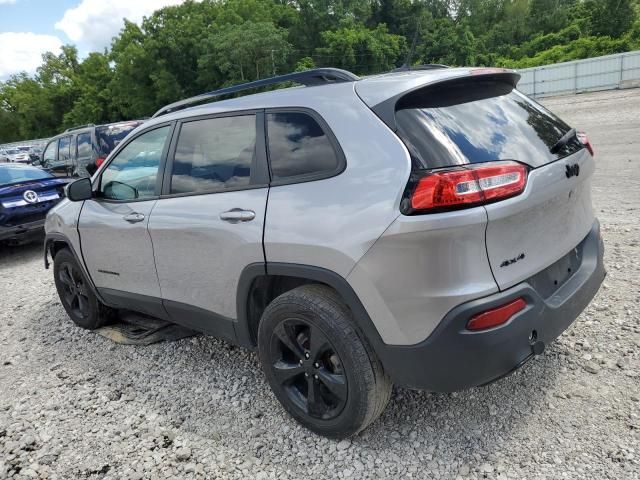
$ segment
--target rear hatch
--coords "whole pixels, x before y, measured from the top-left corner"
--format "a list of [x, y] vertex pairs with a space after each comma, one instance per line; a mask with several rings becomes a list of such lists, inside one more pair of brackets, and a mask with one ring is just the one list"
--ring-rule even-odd
[[[517, 192], [508, 197], [455, 206], [456, 209], [483, 205], [487, 213], [486, 241], [488, 258], [499, 289], [504, 289], [530, 277], [569, 254], [587, 235], [594, 221], [590, 195], [590, 179], [594, 170], [593, 158], [569, 126], [553, 114], [515, 89], [518, 77], [512, 72], [504, 74], [475, 75], [471, 69], [469, 75], [432, 83], [422, 88], [413, 89], [395, 100], [395, 115], [393, 128], [406, 145], [412, 157], [414, 175], [433, 175], [433, 171], [474, 171], [490, 165], [518, 164], [526, 166], [526, 184]], [[466, 181], [464, 193], [473, 193]], [[413, 214], [430, 214], [426, 211]]]

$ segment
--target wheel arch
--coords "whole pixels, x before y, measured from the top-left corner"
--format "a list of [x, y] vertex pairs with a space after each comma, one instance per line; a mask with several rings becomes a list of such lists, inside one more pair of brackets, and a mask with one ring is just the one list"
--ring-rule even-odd
[[237, 336], [241, 344], [252, 347], [256, 347], [256, 333], [262, 312], [271, 300], [280, 294], [304, 284], [323, 284], [335, 290], [352, 312], [355, 325], [362, 335], [364, 340], [370, 344], [384, 365], [385, 351], [385, 346], [372, 320], [356, 294], [345, 278], [330, 270], [310, 265], [274, 262], [250, 264], [243, 269], [238, 284], [236, 308], [238, 321], [237, 328]]
[[[86, 268], [83, 260], [74, 247], [72, 242], [64, 235], [60, 233], [48, 233], [45, 238], [44, 245], [44, 263], [45, 269], [49, 269], [50, 266], [56, 255], [61, 249], [66, 248], [71, 252], [82, 271], [92, 291], [101, 302], [105, 303], [102, 297], [99, 293], [93, 281]], [[52, 259], [50, 263], [49, 257]]]

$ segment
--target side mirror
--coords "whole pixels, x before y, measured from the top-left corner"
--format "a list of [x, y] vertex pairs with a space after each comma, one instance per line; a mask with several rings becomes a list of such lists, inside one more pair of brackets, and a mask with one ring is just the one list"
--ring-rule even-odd
[[82, 201], [90, 199], [93, 197], [91, 181], [89, 178], [81, 178], [69, 184], [65, 188], [65, 193], [67, 198], [72, 201]]

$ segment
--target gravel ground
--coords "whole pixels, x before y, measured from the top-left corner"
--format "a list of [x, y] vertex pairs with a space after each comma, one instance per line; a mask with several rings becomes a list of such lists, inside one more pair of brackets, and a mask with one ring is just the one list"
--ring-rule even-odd
[[609, 275], [595, 300], [572, 327], [539, 358], [511, 376], [492, 385], [454, 394], [433, 394], [396, 388], [386, 413], [373, 426], [351, 441], [334, 442], [311, 434], [286, 416], [266, 385], [255, 354], [204, 336], [145, 347], [122, 346], [73, 326], [56, 297], [51, 271], [44, 271], [40, 247], [0, 248], [0, 478], [268, 478], [576, 478], [640, 479], [639, 407], [640, 403], [640, 272], [640, 171], [637, 153], [640, 149], [640, 89], [555, 98], [544, 103], [590, 135], [597, 152], [598, 169], [594, 182], [594, 203], [603, 226]]

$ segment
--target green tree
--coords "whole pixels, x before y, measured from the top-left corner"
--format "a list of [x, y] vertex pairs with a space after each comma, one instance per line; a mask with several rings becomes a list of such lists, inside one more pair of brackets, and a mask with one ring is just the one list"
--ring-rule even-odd
[[291, 51], [291, 46], [286, 39], [287, 34], [286, 30], [276, 27], [273, 23], [247, 21], [238, 25], [229, 24], [216, 29], [205, 42], [205, 54], [200, 57], [199, 66], [201, 82], [211, 84], [222, 79], [227, 84], [253, 80], [273, 75], [282, 71], [283, 66], [287, 64], [288, 57]]
[[362, 25], [348, 24], [334, 31], [322, 32], [323, 46], [317, 49], [315, 57], [318, 64], [323, 65], [330, 65], [354, 71], [358, 73], [367, 74], [393, 69], [399, 61], [406, 45], [404, 37], [388, 33], [386, 26], [381, 24], [374, 29], [369, 29]]

